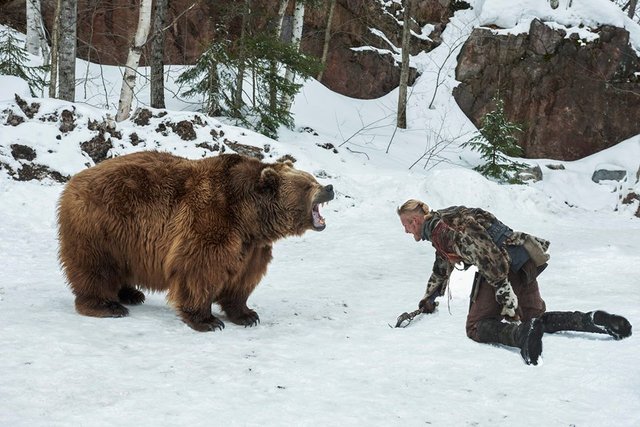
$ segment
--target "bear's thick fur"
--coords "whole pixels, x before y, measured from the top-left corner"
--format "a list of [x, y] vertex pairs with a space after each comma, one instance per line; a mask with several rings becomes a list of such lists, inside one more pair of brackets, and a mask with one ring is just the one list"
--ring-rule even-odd
[[233, 154], [197, 160], [190, 160], [161, 152], [141, 152], [107, 160], [74, 176], [61, 194], [58, 210], [60, 261], [75, 297], [76, 310], [83, 315], [102, 317], [120, 317], [129, 314], [124, 304], [141, 304], [146, 297], [138, 288], [154, 291], [168, 290], [167, 298], [188, 325], [197, 331], [213, 331], [225, 325], [210, 312], [212, 303], [217, 302], [233, 323], [250, 326], [259, 322], [258, 314], [246, 306], [247, 299], [265, 273], [272, 256], [272, 244], [280, 238], [326, 228], [317, 206], [334, 198], [332, 185], [321, 186], [311, 174], [295, 169], [290, 162], [266, 164], [255, 159]]

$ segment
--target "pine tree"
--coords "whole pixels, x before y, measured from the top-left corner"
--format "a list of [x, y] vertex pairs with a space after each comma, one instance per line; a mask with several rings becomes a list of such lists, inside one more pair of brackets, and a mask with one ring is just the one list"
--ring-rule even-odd
[[518, 145], [514, 133], [523, 131], [520, 126], [507, 120], [504, 109], [504, 101], [497, 95], [492, 101], [496, 104], [496, 108], [484, 116], [482, 120], [482, 126], [477, 134], [470, 140], [462, 145], [480, 153], [485, 163], [474, 168], [478, 172], [487, 177], [493, 178], [501, 182], [519, 183], [521, 182], [515, 175], [528, 165], [509, 159], [505, 156], [515, 157], [523, 155], [523, 149]]
[[[182, 93], [183, 96], [194, 97], [198, 95], [202, 96], [202, 111], [209, 116], [218, 116], [231, 115], [233, 91], [235, 80], [234, 75], [228, 67], [220, 64], [230, 64], [232, 60], [229, 55], [231, 43], [229, 39], [223, 38], [209, 46], [198, 59], [193, 67], [182, 73], [177, 79], [177, 83], [191, 88]], [[224, 87], [230, 89], [229, 91], [221, 89]]]
[[27, 82], [32, 96], [36, 97], [35, 90], [41, 90], [46, 84], [44, 76], [48, 69], [47, 66], [27, 66], [28, 54], [21, 42], [10, 30], [4, 30], [0, 32], [0, 74], [17, 76]]
[[[203, 97], [203, 111], [209, 115], [234, 117], [242, 124], [272, 138], [276, 138], [278, 126], [284, 125], [289, 128], [293, 126], [293, 117], [283, 99], [290, 99], [298, 93], [302, 84], [289, 81], [284, 77], [284, 67], [294, 70], [299, 77], [307, 78], [316, 75], [319, 69], [319, 62], [315, 59], [299, 52], [295, 46], [282, 42], [271, 35], [246, 36], [244, 46], [241, 59], [232, 48], [232, 43], [224, 37], [216, 41], [202, 54], [193, 67], [180, 75], [177, 82], [191, 88], [181, 94], [190, 97], [198, 95]], [[247, 95], [240, 111], [236, 111], [238, 67], [240, 60], [244, 65], [243, 74], [247, 75], [253, 83], [251, 94]], [[280, 102], [272, 102], [275, 93]]]

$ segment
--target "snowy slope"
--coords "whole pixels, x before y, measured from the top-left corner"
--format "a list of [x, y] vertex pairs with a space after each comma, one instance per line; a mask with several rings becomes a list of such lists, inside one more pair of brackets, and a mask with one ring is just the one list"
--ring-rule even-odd
[[[396, 92], [377, 100], [359, 101], [333, 94], [315, 81], [308, 82], [294, 103], [297, 129], [310, 128], [316, 132], [282, 130], [279, 142], [204, 116], [205, 125], [195, 127], [199, 140], [211, 141], [210, 129], [223, 130], [227, 139], [260, 147], [270, 144], [270, 162], [287, 153], [296, 157], [298, 167], [315, 173], [323, 184], [333, 183], [338, 197], [322, 210], [328, 224], [327, 230], [277, 242], [269, 271], [248, 302], [262, 316], [260, 326], [246, 329], [227, 322], [226, 330], [199, 334], [182, 323], [160, 294], [147, 295], [147, 301], [122, 319], [95, 319], [77, 315], [58, 264], [55, 210], [62, 185], [52, 182], [17, 182], [0, 173], [0, 426], [155, 426], [159, 425], [270, 426], [306, 425], [567, 426], [640, 426], [640, 342], [636, 335], [618, 343], [607, 336], [566, 333], [545, 336], [542, 366], [525, 366], [516, 350], [474, 343], [465, 336], [464, 325], [473, 270], [453, 273], [450, 300], [443, 299], [436, 314], [420, 317], [406, 329], [390, 329], [399, 313], [415, 309], [424, 289], [434, 257], [433, 248], [404, 234], [394, 209], [408, 198], [421, 198], [435, 208], [458, 204], [487, 208], [512, 227], [552, 240], [550, 266], [539, 279], [548, 310], [606, 310], [624, 315], [636, 326], [640, 324], [640, 293], [637, 270], [640, 259], [640, 220], [632, 215], [636, 205], [625, 208], [618, 205], [618, 186], [638, 187], [634, 179], [640, 163], [640, 135], [580, 161], [564, 162], [565, 170], [549, 170], [545, 165], [556, 161], [539, 160], [545, 179], [529, 186], [503, 186], [488, 181], [470, 169], [479, 159], [457, 147], [475, 130], [450, 98], [456, 54], [448, 55], [475, 25], [487, 24], [493, 12], [542, 10], [534, 1], [518, 1], [518, 8], [508, 8], [504, 0], [475, 1], [475, 9], [459, 12], [445, 32], [445, 43], [430, 54], [413, 58], [424, 73], [410, 92], [409, 129], [393, 131]], [[71, 175], [92, 162], [77, 146], [94, 135], [86, 123], [112, 114], [119, 87], [118, 69], [103, 68], [109, 94], [101, 94], [96, 80], [88, 87], [85, 104], [75, 104], [78, 128], [58, 139], [57, 123], [34, 119], [16, 127], [0, 126], [0, 160], [19, 167], [9, 152], [13, 143], [35, 147], [40, 161]], [[126, 122], [118, 126], [124, 138], [115, 140], [113, 154], [156, 148], [193, 158], [212, 154], [170, 132], [165, 138], [154, 131], [163, 118], [154, 118], [147, 127]], [[593, 184], [590, 174], [604, 164], [626, 169], [630, 180], [622, 184]], [[0, 76], [0, 111], [12, 107], [14, 87], [27, 97], [19, 82]], [[191, 104], [172, 98], [168, 120], [193, 119]], [[584, 21], [594, 18], [584, 10], [605, 10], [606, 0], [574, 1]], [[433, 162], [417, 161], [439, 138], [451, 141]], [[435, 70], [448, 57], [442, 82], [431, 110], [426, 107], [433, 96]], [[27, 100], [41, 102], [42, 115], [71, 107], [60, 100]], [[134, 131], [146, 142], [134, 147], [127, 137]], [[339, 153], [318, 146], [333, 143]], [[563, 0], [560, 9], [552, 14], [568, 13]], [[508, 25], [518, 26], [522, 12]], [[140, 104], [144, 104], [145, 88], [140, 88]], [[558, 18], [566, 26], [578, 23]], [[498, 14], [506, 19], [516, 12]]]

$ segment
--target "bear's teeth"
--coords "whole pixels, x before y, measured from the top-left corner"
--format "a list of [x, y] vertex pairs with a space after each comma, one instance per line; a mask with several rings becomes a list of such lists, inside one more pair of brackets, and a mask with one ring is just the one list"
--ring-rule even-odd
[[325, 221], [323, 217], [322, 217], [317, 209], [314, 209], [312, 213], [312, 217], [314, 225], [317, 226], [325, 225]]

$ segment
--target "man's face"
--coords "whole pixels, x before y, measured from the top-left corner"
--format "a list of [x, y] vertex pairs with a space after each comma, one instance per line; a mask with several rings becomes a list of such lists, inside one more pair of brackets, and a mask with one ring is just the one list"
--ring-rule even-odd
[[406, 233], [412, 234], [415, 240], [416, 241], [420, 241], [422, 237], [422, 228], [424, 221], [423, 215], [418, 214], [406, 214], [400, 216], [401, 222], [404, 227]]

